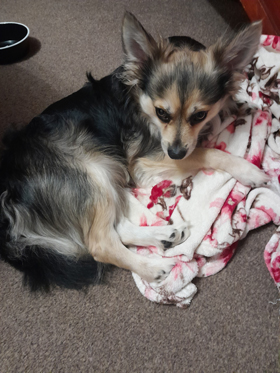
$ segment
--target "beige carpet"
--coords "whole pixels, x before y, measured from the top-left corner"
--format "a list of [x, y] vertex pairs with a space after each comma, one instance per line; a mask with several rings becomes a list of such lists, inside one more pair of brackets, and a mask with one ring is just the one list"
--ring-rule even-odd
[[[107, 274], [104, 285], [89, 289], [88, 293], [57, 290], [50, 295], [31, 295], [21, 285], [21, 275], [6, 264], [0, 262], [0, 373], [27, 373], [132, 372], [156, 372], [241, 373], [250, 372], [275, 373], [280, 371], [279, 359], [280, 303], [273, 305], [279, 294], [264, 264], [263, 250], [275, 228], [270, 225], [250, 234], [242, 243], [230, 264], [219, 274], [196, 282], [199, 292], [188, 309], [178, 309], [173, 306], [164, 306], [151, 303], [139, 293], [129, 272], [114, 268]], [[177, 35], [189, 35], [208, 45], [215, 41], [226, 29], [240, 25], [247, 20], [238, 1], [232, 0], [137, 0], [59, 0], [20, 0], [0, 0], [0, 21], [15, 21], [24, 23], [30, 27], [32, 46], [29, 58], [19, 63], [8, 66], [0, 66], [0, 120], [1, 132], [12, 123], [24, 123], [43, 110], [47, 105], [81, 87], [85, 80], [85, 71], [91, 71], [95, 77], [102, 77], [120, 64], [122, 57], [120, 31], [123, 13], [126, 8], [134, 13], [148, 30], [154, 33], [161, 32], [164, 36]]]

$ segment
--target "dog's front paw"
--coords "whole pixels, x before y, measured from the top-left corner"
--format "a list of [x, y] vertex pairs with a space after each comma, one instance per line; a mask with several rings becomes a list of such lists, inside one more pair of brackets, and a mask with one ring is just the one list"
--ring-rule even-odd
[[143, 273], [139, 273], [139, 274], [141, 278], [149, 283], [159, 283], [163, 281], [167, 278], [175, 264], [176, 264], [176, 259], [172, 258], [157, 258], [159, 259], [150, 258], [147, 263], [145, 267], [142, 272]]
[[237, 180], [246, 186], [257, 187], [267, 186], [271, 179], [271, 178], [256, 166], [248, 162], [247, 161], [248, 165], [245, 170], [240, 170]]
[[242, 184], [246, 186], [255, 187], [260, 187], [268, 185], [271, 178], [255, 165], [246, 160], [242, 158], [236, 157], [235, 159], [235, 163], [231, 165], [230, 174], [231, 172], [232, 176]]

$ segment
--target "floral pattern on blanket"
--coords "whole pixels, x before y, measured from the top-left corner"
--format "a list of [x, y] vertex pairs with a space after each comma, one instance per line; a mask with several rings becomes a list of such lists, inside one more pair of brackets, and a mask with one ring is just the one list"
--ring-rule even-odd
[[[201, 171], [182, 180], [164, 180], [149, 189], [135, 188], [132, 193], [131, 221], [139, 225], [161, 225], [185, 222], [189, 223], [190, 235], [185, 242], [166, 251], [165, 255], [176, 258], [176, 264], [167, 279], [159, 284], [148, 284], [133, 272], [133, 277], [141, 293], [152, 301], [184, 307], [189, 305], [197, 290], [192, 281], [196, 276], [205, 277], [215, 274], [225, 267], [234, 254], [239, 240], [243, 239], [248, 232], [271, 221], [280, 226], [280, 53], [280, 37], [262, 35], [261, 45], [251, 64], [246, 68], [246, 78], [242, 84], [242, 88], [236, 99], [240, 107], [240, 114], [237, 118], [232, 116], [221, 121], [220, 117], [216, 118], [214, 131], [202, 145], [206, 147], [213, 147], [245, 158], [264, 170], [271, 178], [271, 184], [266, 188], [258, 188], [252, 189], [237, 182], [228, 173], [209, 170]], [[280, 227], [276, 231], [264, 249], [264, 261], [275, 283], [280, 291]], [[162, 254], [156, 247], [137, 247], [131, 249], [142, 255], [157, 256]]]

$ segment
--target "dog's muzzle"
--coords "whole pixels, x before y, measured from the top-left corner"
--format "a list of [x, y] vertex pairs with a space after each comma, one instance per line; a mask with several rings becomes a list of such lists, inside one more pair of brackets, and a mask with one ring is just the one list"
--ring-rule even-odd
[[172, 146], [168, 148], [168, 154], [171, 159], [178, 159], [176, 160], [182, 159], [186, 156], [187, 152], [187, 148], [183, 148], [179, 146]]

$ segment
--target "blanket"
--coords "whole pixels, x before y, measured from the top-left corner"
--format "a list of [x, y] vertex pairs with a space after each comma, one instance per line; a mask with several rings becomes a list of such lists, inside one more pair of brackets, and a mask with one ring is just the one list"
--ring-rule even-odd
[[[280, 63], [280, 37], [262, 35], [259, 51], [245, 71], [246, 77], [236, 98], [240, 111], [239, 116], [231, 116], [222, 120], [220, 116], [215, 117], [213, 131], [201, 146], [213, 147], [246, 159], [261, 168], [272, 178], [269, 187], [250, 188], [239, 183], [226, 172], [203, 170], [182, 180], [163, 180], [151, 188], [135, 188], [131, 194], [131, 221], [136, 224], [142, 226], [188, 223], [190, 235], [186, 241], [179, 245], [166, 251], [164, 255], [176, 258], [176, 264], [167, 278], [159, 284], [150, 284], [144, 281], [136, 274], [132, 274], [138, 288], [143, 295], [152, 301], [164, 304], [173, 304], [179, 307], [188, 307], [198, 288], [191, 281], [196, 277], [205, 277], [215, 274], [224, 268], [234, 254], [239, 240], [245, 238], [248, 232], [272, 221], [276, 226], [280, 225]], [[276, 231], [264, 249], [264, 261], [276, 285], [280, 291], [280, 227]], [[130, 249], [141, 255], [154, 257], [162, 254], [156, 247], [131, 247]]]

